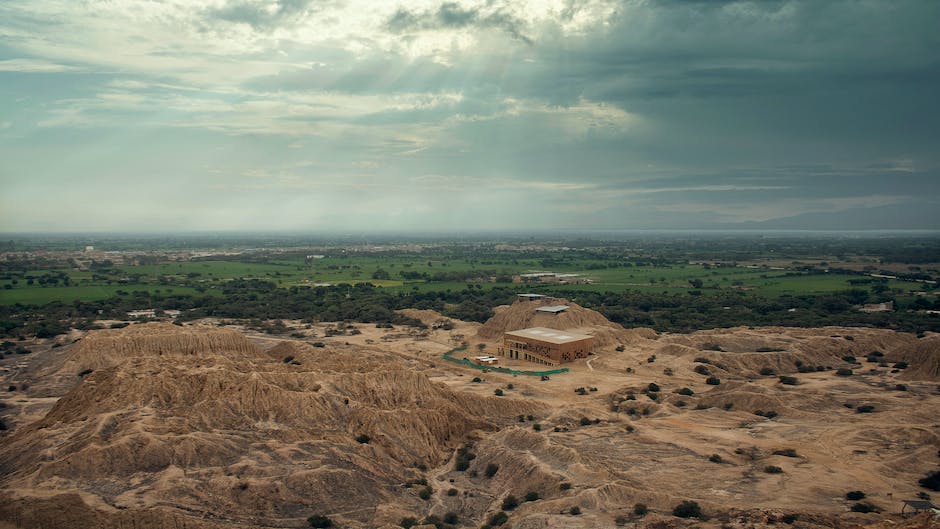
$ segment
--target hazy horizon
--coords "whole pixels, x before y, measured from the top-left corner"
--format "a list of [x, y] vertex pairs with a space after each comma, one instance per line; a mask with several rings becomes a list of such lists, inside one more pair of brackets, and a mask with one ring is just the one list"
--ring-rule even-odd
[[669, 230], [842, 231], [940, 230], [940, 11], [938, 2], [766, 1], [408, 1], [390, 3], [298, 0], [228, 0], [137, 2], [40, 0], [0, 5], [0, 233], [236, 233], [416, 232], [443, 233]]

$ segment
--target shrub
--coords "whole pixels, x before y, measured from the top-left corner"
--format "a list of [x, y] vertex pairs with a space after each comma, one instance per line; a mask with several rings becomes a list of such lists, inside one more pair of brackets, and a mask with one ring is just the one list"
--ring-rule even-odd
[[697, 373], [701, 375], [710, 375], [710, 372], [708, 368], [703, 365], [698, 365], [693, 369], [695, 373]]
[[313, 515], [308, 518], [307, 521], [310, 527], [322, 529], [327, 528], [333, 527], [333, 523], [331, 519], [325, 516], [321, 515]]
[[90, 369], [85, 369], [79, 372], [78, 375], [80, 378], [84, 378], [87, 375], [92, 373], [94, 371], [93, 370], [89, 368]]
[[850, 491], [845, 494], [845, 499], [852, 501], [857, 501], [865, 498], [866, 494], [861, 491]]
[[718, 454], [713, 454], [707, 459], [711, 462], [716, 463], [723, 463], [723, 458]]
[[321, 348], [325, 347], [325, 344], [322, 342], [317, 341], [319, 342], [313, 342], [312, 345], [314, 347]]
[[694, 391], [689, 388], [685, 387], [678, 390], [677, 393], [681, 395], [688, 396], [692, 396], [694, 395]]
[[840, 368], [836, 370], [836, 375], [839, 376], [851, 376], [853, 375], [853, 371], [851, 369], [845, 368]]
[[505, 512], [500, 511], [493, 515], [489, 518], [488, 523], [491, 526], [500, 526], [504, 524], [509, 519]]
[[519, 504], [518, 500], [514, 495], [510, 495], [505, 497], [500, 507], [504, 510], [512, 510], [516, 508]]
[[484, 474], [488, 478], [492, 478], [497, 473], [499, 469], [499, 464], [491, 463], [486, 466]]
[[896, 369], [906, 369], [910, 365], [906, 362], [903, 361], [895, 363], [893, 367]]
[[459, 519], [458, 515], [455, 512], [451, 511], [446, 513], [443, 517], [443, 522], [449, 524], [454, 525], [458, 523]]
[[660, 387], [656, 384], [651, 382], [648, 386], [648, 391], [651, 392], [658, 392], [660, 391]]
[[772, 474], [778, 474], [783, 473], [783, 469], [781, 467], [772, 465], [768, 465], [763, 469], [765, 473]]
[[458, 490], [455, 488], [451, 488], [446, 491], [447, 496], [451, 496], [451, 497], [459, 495], [458, 494]]
[[706, 380], [706, 384], [711, 385], [720, 385], [721, 382], [719, 378], [714, 376], [712, 376], [707, 379]]
[[498, 388], [494, 390], [494, 395], [499, 396], [503, 396], [504, 394], [503, 390]]
[[894, 388], [895, 390], [900, 391], [907, 391], [907, 386], [903, 384], [896, 384]]
[[355, 439], [358, 443], [365, 444], [370, 443], [371, 439], [368, 435], [364, 434], [359, 434]]
[[569, 510], [570, 514], [576, 516], [581, 514], [581, 510], [579, 506], [574, 506]]
[[777, 455], [794, 458], [799, 457], [795, 449], [789, 448], [785, 449], [779, 449], [773, 451], [773, 455]]
[[616, 525], [619, 526], [623, 526], [627, 524], [629, 520], [626, 516], [622, 515], [618, 515], [614, 520]]
[[586, 417], [582, 417], [579, 422], [581, 426], [587, 426], [591, 424], [591, 420]]
[[559, 485], [560, 490], [564, 491], [569, 490], [572, 488], [572, 484], [567, 482], [564, 482]]
[[857, 361], [856, 357], [849, 355], [842, 357], [842, 360], [849, 363], [856, 363]]
[[622, 352], [625, 350], [625, 346], [623, 345], [619, 345], [614, 349], [618, 352]]
[[540, 499], [540, 495], [536, 492], [535, 491], [531, 491], [525, 494], [524, 501], [529, 502], [536, 501]]
[[765, 376], [772, 376], [776, 374], [775, 370], [769, 367], [765, 367], [760, 369], [760, 375]]
[[697, 502], [687, 500], [674, 507], [673, 512], [674, 516], [682, 518], [701, 518], [701, 508]]
[[471, 382], [476, 383], [481, 383], [482, 381], [483, 380], [479, 377], [474, 377]]
[[432, 495], [433, 491], [433, 490], [430, 486], [426, 486], [420, 490], [418, 495], [421, 499], [426, 501], [430, 499]]
[[919, 485], [925, 488], [936, 491], [940, 491], [940, 471], [935, 471], [928, 473], [925, 477], [918, 480]]
[[856, 411], [858, 413], [872, 413], [875, 409], [876, 408], [872, 405], [864, 405], [856, 407]]
[[851, 507], [851, 511], [861, 513], [866, 513], [879, 512], [880, 510], [878, 507], [868, 502], [860, 502], [855, 504]]
[[640, 516], [645, 516], [649, 510], [646, 504], [640, 503], [636, 503], [633, 508], [634, 514]]
[[532, 425], [533, 430], [537, 432], [541, 431], [542, 427], [541, 424], [540, 424], [537, 423]]
[[780, 376], [778, 380], [779, 380], [779, 383], [786, 385], [797, 385], [798, 383], [798, 379], [794, 377], [790, 376]]
[[465, 446], [458, 449], [455, 464], [455, 470], [460, 471], [464, 471], [468, 469], [471, 461], [476, 458], [475, 454], [469, 451], [469, 446]]
[[405, 517], [399, 522], [399, 526], [405, 529], [409, 529], [414, 526], [418, 524], [417, 518], [412, 517]]
[[798, 518], [798, 515], [793, 513], [792, 513], [784, 515], [780, 520], [789, 525], [794, 523]]

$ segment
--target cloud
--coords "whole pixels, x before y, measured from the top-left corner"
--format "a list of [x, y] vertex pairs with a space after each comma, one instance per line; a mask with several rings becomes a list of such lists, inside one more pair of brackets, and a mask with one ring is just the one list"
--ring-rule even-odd
[[230, 22], [247, 24], [258, 30], [267, 30], [289, 24], [295, 24], [323, 7], [326, 2], [311, 0], [230, 0], [222, 6], [209, 9], [207, 13], [209, 17]]
[[460, 4], [455, 2], [444, 2], [435, 9], [419, 11], [414, 11], [403, 8], [399, 8], [386, 22], [386, 27], [394, 33], [403, 33], [419, 31], [463, 29], [467, 28], [484, 29], [498, 29], [519, 40], [528, 44], [532, 44], [532, 39], [523, 34], [524, 21], [508, 13], [500, 7], [485, 10], [484, 7], [464, 7]]
[[14, 59], [0, 60], [0, 72], [40, 73], [51, 73], [80, 72], [83, 68], [37, 59], [28, 59], [23, 58], [19, 59]]

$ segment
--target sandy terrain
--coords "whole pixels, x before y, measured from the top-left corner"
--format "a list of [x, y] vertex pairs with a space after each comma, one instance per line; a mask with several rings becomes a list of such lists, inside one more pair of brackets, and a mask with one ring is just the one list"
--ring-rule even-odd
[[[344, 527], [379, 527], [411, 517], [457, 513], [460, 527], [478, 527], [499, 511], [506, 495], [541, 497], [507, 512], [512, 528], [615, 527], [618, 516], [631, 527], [767, 527], [788, 521], [795, 527], [936, 527], [937, 520], [922, 518], [907, 522], [892, 514], [922, 491], [916, 480], [938, 467], [940, 443], [940, 339], [862, 328], [734, 328], [675, 335], [619, 328], [576, 305], [566, 317], [537, 324], [595, 334], [602, 338], [594, 356], [547, 380], [480, 371], [441, 360], [442, 353], [465, 341], [494, 354], [501, 331], [530, 323], [531, 304], [517, 303], [483, 326], [451, 320], [452, 328], [415, 329], [358, 324], [288, 324], [305, 337], [271, 337], [209, 320], [182, 327], [165, 324], [134, 325], [122, 330], [94, 331], [76, 343], [17, 358], [3, 382], [19, 389], [3, 394], [3, 416], [11, 427], [0, 440], [0, 522], [16, 527], [305, 527], [307, 516], [323, 513]], [[851, 513], [844, 493], [860, 489], [883, 513]], [[698, 502], [709, 521], [678, 519], [670, 511], [684, 499]], [[454, 468], [461, 447], [476, 455], [464, 472]], [[427, 310], [408, 313], [432, 326], [444, 318]], [[632, 513], [635, 503], [648, 504], [651, 513], [641, 518]], [[533, 369], [527, 362], [502, 361], [503, 366]], [[424, 479], [433, 491], [422, 499], [423, 485], [406, 485]], [[780, 383], [779, 375], [795, 377], [795, 385]], [[484, 471], [490, 463], [499, 466], [492, 478]], [[837, 376], [838, 368], [852, 369], [852, 376]], [[891, 367], [903, 359], [906, 370]]]

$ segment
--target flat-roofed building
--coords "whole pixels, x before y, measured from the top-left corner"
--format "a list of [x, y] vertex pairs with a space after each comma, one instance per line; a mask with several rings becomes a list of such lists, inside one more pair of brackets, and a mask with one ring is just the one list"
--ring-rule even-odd
[[545, 328], [536, 327], [519, 330], [505, 332], [502, 345], [498, 348], [498, 354], [505, 357], [533, 362], [546, 365], [556, 365], [587, 357], [593, 347], [593, 340], [592, 336]]
[[474, 358], [474, 363], [485, 366], [489, 366], [498, 365], [498, 358], [493, 356], [478, 356]]
[[537, 307], [535, 310], [540, 313], [557, 314], [563, 312], [569, 308], [567, 305], [554, 305], [552, 306], [547, 306]]

